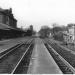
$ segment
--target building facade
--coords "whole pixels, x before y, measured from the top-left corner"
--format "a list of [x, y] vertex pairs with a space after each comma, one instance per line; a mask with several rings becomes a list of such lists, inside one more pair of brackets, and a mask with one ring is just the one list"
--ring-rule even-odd
[[68, 24], [67, 29], [68, 27], [68, 31], [65, 31], [64, 34], [64, 38], [65, 42], [70, 43], [75, 43], [75, 24]]
[[9, 9], [1, 9], [0, 7], [0, 23], [2, 23], [10, 26], [14, 28], [18, 27], [17, 26], [17, 21], [14, 17], [12, 13], [12, 9], [11, 8]]

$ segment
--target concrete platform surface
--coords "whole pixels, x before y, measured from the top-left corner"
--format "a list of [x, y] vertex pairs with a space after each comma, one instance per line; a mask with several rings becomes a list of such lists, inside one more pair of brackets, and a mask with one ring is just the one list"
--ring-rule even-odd
[[31, 57], [30, 66], [29, 64], [28, 72], [26, 73], [31, 74], [62, 74], [61, 70], [59, 68], [50, 54], [44, 45], [41, 39], [40, 38], [36, 38], [35, 41], [35, 46]]

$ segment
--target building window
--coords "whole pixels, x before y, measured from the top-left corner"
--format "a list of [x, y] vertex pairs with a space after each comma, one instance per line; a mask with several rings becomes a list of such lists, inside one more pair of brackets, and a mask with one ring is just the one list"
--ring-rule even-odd
[[6, 24], [10, 25], [9, 24], [9, 18], [10, 17], [6, 16]]

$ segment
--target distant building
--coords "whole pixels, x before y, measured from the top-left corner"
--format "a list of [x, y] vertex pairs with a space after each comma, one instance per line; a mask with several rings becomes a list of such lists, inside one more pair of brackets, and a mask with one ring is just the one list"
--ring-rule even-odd
[[33, 31], [33, 25], [30, 25], [30, 30]]
[[65, 34], [63, 34], [64, 42], [69, 43], [73, 43], [73, 39], [69, 37], [72, 37], [72, 35], [71, 35], [66, 31], [62, 32]]
[[0, 8], [0, 23], [2, 23], [10, 26], [14, 28], [18, 27], [17, 26], [17, 21], [14, 17], [12, 13], [12, 9], [11, 8], [9, 9], [4, 9]]
[[68, 27], [68, 30], [64, 32], [64, 40], [68, 43], [75, 43], [75, 24], [68, 24], [67, 29]]

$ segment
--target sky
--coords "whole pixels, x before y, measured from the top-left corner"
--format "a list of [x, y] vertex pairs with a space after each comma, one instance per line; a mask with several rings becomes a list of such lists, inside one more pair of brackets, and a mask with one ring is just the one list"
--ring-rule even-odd
[[0, 0], [0, 7], [4, 9], [9, 9], [10, 7], [12, 8], [12, 12], [13, 12], [15, 18], [18, 20], [17, 25], [18, 27], [22, 27], [25, 28], [29, 26], [29, 25], [33, 25], [34, 28], [37, 32], [41, 27], [43, 25], [49, 25], [47, 26], [51, 27], [53, 23], [58, 23], [60, 25], [67, 25], [69, 23], [75, 23], [75, 0]]

